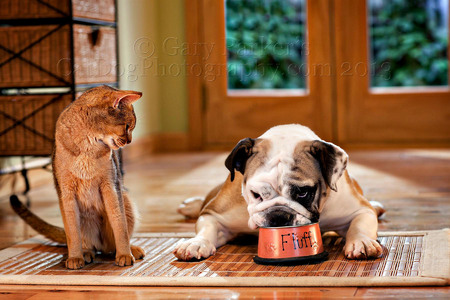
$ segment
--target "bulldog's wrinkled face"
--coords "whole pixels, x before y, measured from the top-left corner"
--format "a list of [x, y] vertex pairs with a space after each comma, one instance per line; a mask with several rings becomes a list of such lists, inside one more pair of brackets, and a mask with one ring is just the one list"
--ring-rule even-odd
[[[258, 166], [259, 162], [257, 156], [264, 154], [255, 153], [256, 162], [252, 157], [247, 161], [249, 171], [255, 170], [252, 175], [248, 172], [244, 173], [243, 195], [247, 202], [250, 216], [249, 225], [252, 229], [259, 227], [270, 227], [281, 226], [302, 225], [319, 221], [319, 200], [321, 192], [326, 189], [321, 173], [319, 164], [310, 154], [302, 149], [306, 147], [309, 151], [310, 146], [300, 142], [295, 158], [283, 152], [277, 153], [270, 151], [266, 161]], [[268, 140], [260, 140], [256, 143], [266, 143], [266, 147], [273, 149], [274, 145]]]
[[298, 125], [284, 125], [273, 128], [257, 139], [245, 139], [240, 141], [227, 159], [226, 164], [230, 171], [233, 179], [235, 169], [243, 174], [242, 194], [248, 205], [249, 219], [248, 224], [251, 229], [260, 227], [297, 226], [319, 221], [320, 213], [325, 199], [332, 190], [336, 190], [337, 181], [345, 169], [347, 161], [347, 155], [343, 150], [336, 146], [318, 139], [312, 131], [305, 127]]

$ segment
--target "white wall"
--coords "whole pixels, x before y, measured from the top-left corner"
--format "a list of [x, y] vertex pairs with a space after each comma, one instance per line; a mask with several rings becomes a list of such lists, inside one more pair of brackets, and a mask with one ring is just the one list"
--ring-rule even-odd
[[169, 132], [184, 133], [188, 132], [188, 121], [186, 81], [184, 66], [185, 58], [182, 50], [185, 42], [184, 0], [118, 0], [118, 16], [119, 56], [121, 73], [120, 82], [120, 88], [137, 90], [143, 92], [143, 96], [135, 105], [138, 122], [134, 136], [139, 137], [154, 133]]

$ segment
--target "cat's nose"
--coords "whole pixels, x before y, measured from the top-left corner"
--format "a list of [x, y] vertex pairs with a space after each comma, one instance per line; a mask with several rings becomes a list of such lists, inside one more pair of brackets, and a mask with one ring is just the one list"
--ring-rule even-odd
[[131, 134], [127, 134], [127, 144], [130, 144], [132, 140], [132, 135]]

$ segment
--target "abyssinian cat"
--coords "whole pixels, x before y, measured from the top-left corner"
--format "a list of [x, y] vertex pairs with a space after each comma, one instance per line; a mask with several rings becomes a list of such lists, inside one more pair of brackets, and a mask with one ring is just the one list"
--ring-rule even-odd
[[131, 142], [132, 132], [135, 127], [136, 119], [132, 104], [142, 96], [141, 92], [118, 90], [105, 85], [88, 90], [66, 108], [59, 117], [56, 124], [55, 143], [52, 162], [54, 179], [65, 229], [48, 224], [32, 213], [15, 197], [11, 197], [11, 204], [14, 210], [31, 226], [38, 232], [57, 242], [67, 244], [68, 248], [68, 258], [65, 264], [68, 269], [78, 269], [93, 261], [97, 250], [106, 253], [115, 253], [115, 263], [120, 266], [132, 265], [136, 259], [142, 259], [145, 255], [144, 249], [129, 244], [135, 223], [135, 214], [133, 205], [124, 190], [116, 150]]

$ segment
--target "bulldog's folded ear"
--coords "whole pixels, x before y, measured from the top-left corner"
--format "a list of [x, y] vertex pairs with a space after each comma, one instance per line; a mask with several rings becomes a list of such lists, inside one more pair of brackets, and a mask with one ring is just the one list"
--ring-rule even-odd
[[231, 176], [231, 181], [233, 181], [235, 176], [235, 170], [240, 172], [240, 173], [244, 174], [246, 163], [248, 159], [252, 154], [252, 150], [256, 140], [249, 138], [245, 138], [238, 142], [238, 143], [231, 152], [225, 161], [225, 165], [230, 172]]
[[348, 159], [348, 155], [344, 150], [337, 146], [331, 143], [326, 142], [321, 140], [314, 140], [311, 145], [310, 152], [313, 156], [319, 163], [321, 169], [322, 175], [325, 180], [327, 184], [332, 190], [337, 191], [337, 187], [336, 185], [338, 180], [341, 176], [346, 168]]

